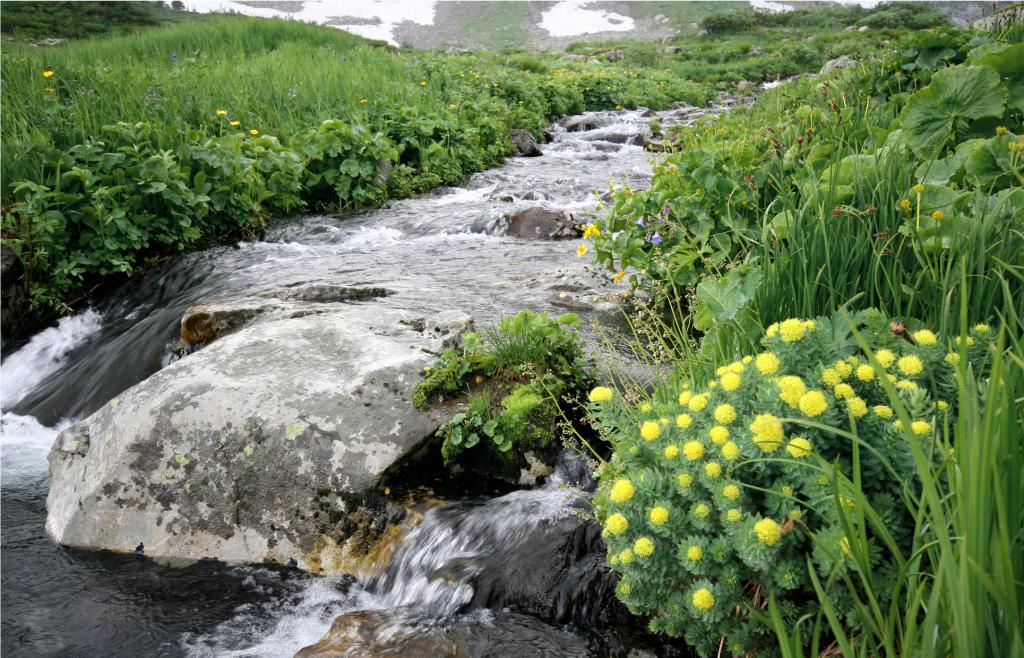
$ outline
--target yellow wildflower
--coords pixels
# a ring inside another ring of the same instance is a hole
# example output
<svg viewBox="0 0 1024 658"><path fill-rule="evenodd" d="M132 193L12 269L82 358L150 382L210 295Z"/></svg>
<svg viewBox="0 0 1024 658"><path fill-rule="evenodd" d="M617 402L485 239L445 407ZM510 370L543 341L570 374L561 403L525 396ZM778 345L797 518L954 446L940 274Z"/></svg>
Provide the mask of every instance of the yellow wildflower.
<svg viewBox="0 0 1024 658"><path fill-rule="evenodd" d="M227 115L227 111L223 109L217 109L216 112L216 116L225 116Z"/></svg>
<svg viewBox="0 0 1024 658"><path fill-rule="evenodd" d="M754 434L753 439L754 443L765 452L771 452L781 447L784 438L784 434L782 424L777 417L771 414L759 414L755 418L749 428Z"/></svg>
<svg viewBox="0 0 1024 658"><path fill-rule="evenodd" d="M786 451L795 459L801 459L810 456L812 449L810 441L802 437L795 437L787 444Z"/></svg>
<svg viewBox="0 0 1024 658"><path fill-rule="evenodd" d="M864 416L869 412L865 401L859 397L855 396L847 399L847 407L849 411L854 418L860 418Z"/></svg>
<svg viewBox="0 0 1024 658"><path fill-rule="evenodd" d="M765 352L758 355L754 362L756 368L764 375L770 375L776 373L780 366L780 362L778 356L771 352Z"/></svg>
<svg viewBox="0 0 1024 658"><path fill-rule="evenodd" d="M699 394L691 397L688 403L688 407L694 412L698 412L704 409L707 405L707 395Z"/></svg>
<svg viewBox="0 0 1024 658"><path fill-rule="evenodd" d="M918 386L915 382L908 380L899 380L896 384L896 388L901 390L908 391L917 390Z"/></svg>
<svg viewBox="0 0 1024 658"><path fill-rule="evenodd" d="M250 135L255 136L259 134L259 131L255 129L252 129L249 131Z"/></svg>
<svg viewBox="0 0 1024 658"><path fill-rule="evenodd" d="M802 413L809 417L815 417L824 413L828 408L828 404L824 395L821 391L813 390L804 394L799 401L799 408Z"/></svg>
<svg viewBox="0 0 1024 658"><path fill-rule="evenodd" d="M835 396L839 399L848 399L854 396L855 392L849 384L843 383L835 386L833 390Z"/></svg>
<svg viewBox="0 0 1024 658"><path fill-rule="evenodd" d="M940 210L934 210L931 214L932 219L936 221L938 221L942 219L944 215L944 213Z"/></svg>
<svg viewBox="0 0 1024 658"><path fill-rule="evenodd" d="M790 406L794 408L798 406L800 398L806 391L806 386L800 377L794 376L785 376L778 379L776 383L781 391L779 398Z"/></svg>
<svg viewBox="0 0 1024 658"><path fill-rule="evenodd" d="M605 525L605 531L612 536L617 536L623 534L628 528L628 521L625 516L619 513L611 514L606 520Z"/></svg>
<svg viewBox="0 0 1024 658"><path fill-rule="evenodd" d="M768 326L766 330L766 336L773 337L778 334L779 330L779 323L775 322Z"/></svg>
<svg viewBox="0 0 1024 658"><path fill-rule="evenodd" d="M230 122L229 120L229 125L235 127L239 126L241 122L238 120L231 120Z"/></svg>
<svg viewBox="0 0 1024 658"><path fill-rule="evenodd" d="M960 354L952 352L945 355L944 361L951 366L955 366L959 364L960 360Z"/></svg>
<svg viewBox="0 0 1024 658"><path fill-rule="evenodd" d="M936 405L939 410L943 411L947 410L949 406L948 403L942 400L938 400L940 401L937 401Z"/></svg>
<svg viewBox="0 0 1024 658"><path fill-rule="evenodd" d="M700 561L703 557L703 553L702 549L698 546L690 546L687 550L686 555L688 560L695 562Z"/></svg>
<svg viewBox="0 0 1024 658"><path fill-rule="evenodd" d="M722 425L726 425L731 423L736 419L737 414L733 405L726 403L717 406L714 411L714 420Z"/></svg>
<svg viewBox="0 0 1024 658"><path fill-rule="evenodd" d="M740 449L734 442L730 441L721 447L721 451L724 458L729 461L732 461L736 459L740 456Z"/></svg>
<svg viewBox="0 0 1024 658"><path fill-rule="evenodd" d="M721 377L720 381L723 389L727 391L734 391L741 385L742 381L741 376L733 372L728 372Z"/></svg>
<svg viewBox="0 0 1024 658"><path fill-rule="evenodd" d="M710 462L705 465L704 469L707 476L713 479L719 478L722 472L722 468L720 464L716 462Z"/></svg>
<svg viewBox="0 0 1024 658"><path fill-rule="evenodd" d="M1008 133L1008 129L1004 126L997 126L995 130L997 136L1001 136L1006 134Z"/></svg>
<svg viewBox="0 0 1024 658"><path fill-rule="evenodd" d="M715 605L715 599L711 591L706 588L699 588L692 596L692 603L695 608L702 612L707 612Z"/></svg>
<svg viewBox="0 0 1024 658"><path fill-rule="evenodd" d="M701 503L696 505L694 509L694 513L698 518L705 519L709 516L711 512L711 508L705 503Z"/></svg>
<svg viewBox="0 0 1024 658"><path fill-rule="evenodd" d="M909 199L905 198L901 200L900 205L903 210L906 211L910 210L911 206L911 203Z"/></svg>
<svg viewBox="0 0 1024 658"><path fill-rule="evenodd" d="M881 366L885 368L890 367L895 360L895 355L889 349L881 349L874 355Z"/></svg>
<svg viewBox="0 0 1024 658"><path fill-rule="evenodd" d="M989 324L979 323L974 326L974 331L979 334L985 334L989 332L990 328Z"/></svg>
<svg viewBox="0 0 1024 658"><path fill-rule="evenodd" d="M769 546L773 546L779 542L781 538L781 529L778 523L772 519L766 518L757 522L754 527L755 532L759 541L763 544Z"/></svg>
<svg viewBox="0 0 1024 658"><path fill-rule="evenodd" d="M609 387L597 386L589 393L589 401L597 403L602 403L609 402L613 396L613 392Z"/></svg>
<svg viewBox="0 0 1024 658"><path fill-rule="evenodd" d="M660 506L656 506L649 511L649 518L650 522L658 526L664 525L669 520L669 512L667 508Z"/></svg>
<svg viewBox="0 0 1024 658"><path fill-rule="evenodd" d="M842 377L839 372L834 368L827 368L822 371L821 378L823 383L830 387L834 387L842 382Z"/></svg>
<svg viewBox="0 0 1024 658"><path fill-rule="evenodd" d="M689 488L692 484L693 480L693 476L688 473L682 473L677 476L677 481L680 487L684 488Z"/></svg>
<svg viewBox="0 0 1024 658"><path fill-rule="evenodd" d="M664 457L671 460L677 458L679 450L677 446L673 444L666 447L663 452Z"/></svg>
<svg viewBox="0 0 1024 658"><path fill-rule="evenodd" d="M705 447L698 441L692 440L685 443L683 447L683 455L690 461L696 461L702 458L705 453Z"/></svg>
<svg viewBox="0 0 1024 658"><path fill-rule="evenodd" d="M580 244L576 251L578 257L581 257L588 253L589 249L586 244Z"/></svg>
<svg viewBox="0 0 1024 658"><path fill-rule="evenodd" d="M647 537L640 537L635 542L633 548L634 554L640 557L647 557L653 554L655 547L651 539Z"/></svg>
<svg viewBox="0 0 1024 658"><path fill-rule="evenodd" d="M915 193L915 194L919 195L923 193L925 189L925 188L924 184L919 183L915 185L912 188Z"/></svg>
<svg viewBox="0 0 1024 658"><path fill-rule="evenodd" d="M613 283L616 284L624 277L625 273L624 271L619 271L613 278Z"/></svg>
<svg viewBox="0 0 1024 658"><path fill-rule="evenodd" d="M692 392L688 390L684 390L679 394L678 401L679 405L685 405L689 402L692 397Z"/></svg>
<svg viewBox="0 0 1024 658"><path fill-rule="evenodd" d="M613 485L609 495L610 499L614 502L619 504L624 503L632 499L635 493L635 489L632 483L627 479L617 479Z"/></svg>
<svg viewBox="0 0 1024 658"><path fill-rule="evenodd" d="M806 332L806 326L803 321L796 319L787 319L780 324L779 328L780 336L784 342L794 342L803 338Z"/></svg>
<svg viewBox="0 0 1024 658"><path fill-rule="evenodd" d="M740 488L734 484L730 484L723 487L722 493L727 499L735 501L740 497L741 493Z"/></svg>
<svg viewBox="0 0 1024 658"><path fill-rule="evenodd" d="M845 361L837 361L833 366L841 378L845 378L851 375L853 371L853 366Z"/></svg>
<svg viewBox="0 0 1024 658"><path fill-rule="evenodd" d="M640 432L642 438L647 441L652 441L656 439L660 436L660 428L658 423L654 421L646 421L641 425Z"/></svg>
<svg viewBox="0 0 1024 658"><path fill-rule="evenodd" d="M685 429L691 426L692 422L692 418L689 414L683 413L676 416L676 426L682 429Z"/></svg>
<svg viewBox="0 0 1024 658"><path fill-rule="evenodd" d="M915 375L921 375L925 368L925 364L921 362L921 359L909 353L907 356L902 356L896 362L896 366L902 374L911 377Z"/></svg>
<svg viewBox="0 0 1024 658"><path fill-rule="evenodd" d="M45 78L49 78L54 76L54 71L50 70L46 70L42 72L42 76Z"/></svg>
<svg viewBox="0 0 1024 658"><path fill-rule="evenodd" d="M925 329L913 333L912 336L916 343L926 346L936 345L937 341L937 337L932 331Z"/></svg>
<svg viewBox="0 0 1024 658"><path fill-rule="evenodd" d="M743 514L740 509L733 508L726 511L726 518L729 522L734 523L739 522L742 518Z"/></svg>
<svg viewBox="0 0 1024 658"><path fill-rule="evenodd" d="M932 428L931 424L929 422L922 420L916 420L911 423L911 431L918 436L923 436L930 433Z"/></svg>
<svg viewBox="0 0 1024 658"><path fill-rule="evenodd" d="M599 227L592 223L585 225L583 235L584 239L589 239L600 235L600 231Z"/></svg>
<svg viewBox="0 0 1024 658"><path fill-rule="evenodd" d="M869 365L865 364L857 367L856 374L857 379L864 382L869 382L873 380L875 376L874 369Z"/></svg>
<svg viewBox="0 0 1024 658"><path fill-rule="evenodd" d="M722 445L728 441L729 435L728 429L722 426L716 425L709 430L709 435L712 442L716 445Z"/></svg>
<svg viewBox="0 0 1024 658"><path fill-rule="evenodd" d="M619 553L618 559L620 563L624 565L630 565L633 561L633 553L631 549L627 548Z"/></svg>

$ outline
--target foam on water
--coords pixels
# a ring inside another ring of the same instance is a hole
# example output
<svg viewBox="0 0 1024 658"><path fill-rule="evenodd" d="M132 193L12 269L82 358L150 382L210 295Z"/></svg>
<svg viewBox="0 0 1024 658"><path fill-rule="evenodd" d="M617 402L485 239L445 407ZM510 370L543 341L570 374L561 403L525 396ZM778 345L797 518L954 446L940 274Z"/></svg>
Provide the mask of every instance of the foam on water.
<svg viewBox="0 0 1024 658"><path fill-rule="evenodd" d="M0 367L0 406L8 408L17 403L45 378L61 368L68 353L85 342L100 329L102 322L101 315L90 309L77 315L63 318L59 321L58 326L45 329L37 334L23 347L6 359Z"/></svg>
<svg viewBox="0 0 1024 658"><path fill-rule="evenodd" d="M565 487L567 465L562 463L546 487L517 491L477 504L451 503L427 510L421 522L403 538L384 575L346 582L328 578L310 578L298 599L286 606L278 602L240 609L238 614L206 635L184 637L183 648L192 657L232 656L257 658L289 655L323 637L336 616L347 612L389 610L389 621L377 634L408 632L408 626L420 623L441 623L455 615L474 597L473 579L488 557L507 555L529 540L532 532L538 527L576 512L571 502L579 493Z"/></svg>
<svg viewBox="0 0 1024 658"><path fill-rule="evenodd" d="M47 455L58 433L71 423L64 421L52 428L45 427L32 417L5 413L0 418L0 480L5 488L24 484L32 480L44 478L47 471Z"/></svg>

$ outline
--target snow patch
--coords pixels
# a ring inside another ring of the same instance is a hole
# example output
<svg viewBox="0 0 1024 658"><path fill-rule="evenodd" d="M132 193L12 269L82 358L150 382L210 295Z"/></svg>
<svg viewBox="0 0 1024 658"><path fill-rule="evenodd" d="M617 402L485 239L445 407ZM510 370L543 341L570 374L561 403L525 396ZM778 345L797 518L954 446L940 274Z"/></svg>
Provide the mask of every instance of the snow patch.
<svg viewBox="0 0 1024 658"><path fill-rule="evenodd" d="M615 31L631 31L635 28L634 20L627 16L604 10L585 8L592 3L570 0L565 0L544 11L539 26L554 37L576 36L585 34Z"/></svg>
<svg viewBox="0 0 1024 658"><path fill-rule="evenodd" d="M249 16L272 18L285 18L334 27L371 39L381 40L397 46L393 30L405 21L429 27L434 24L436 0L370 0L339 2L332 0L307 0L275 3L279 8L250 5L238 0L184 0L185 9L199 13L232 12ZM360 19L360 24L344 24L344 18Z"/></svg>

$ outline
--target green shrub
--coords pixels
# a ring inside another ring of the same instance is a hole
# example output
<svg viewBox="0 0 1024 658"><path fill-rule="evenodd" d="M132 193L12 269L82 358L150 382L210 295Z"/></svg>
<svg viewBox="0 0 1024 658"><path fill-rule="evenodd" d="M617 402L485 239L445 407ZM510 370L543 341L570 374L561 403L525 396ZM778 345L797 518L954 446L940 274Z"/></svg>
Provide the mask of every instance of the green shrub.
<svg viewBox="0 0 1024 658"><path fill-rule="evenodd" d="M570 412L575 406L574 400L592 384L592 378L577 332L581 321L572 313L555 318L525 310L503 319L497 326L487 331L483 340L475 333L465 334L461 349L448 349L429 370L413 392L413 403L418 408L426 408L440 396L468 395L465 407L437 432L443 440L442 453L447 464L456 461L464 451L475 447L482 441L497 454L505 454L516 448L514 458L529 449L555 448L557 426L562 418L559 404L565 401Z"/></svg>
<svg viewBox="0 0 1024 658"><path fill-rule="evenodd" d="M616 452L601 468L595 515L604 526L610 566L622 576L617 592L633 613L650 616L652 629L683 638L703 656L773 654L773 633L758 615L770 597L776 601L783 624L791 624L817 607L807 564L826 582L838 573L869 566L878 592L888 592L902 575L880 548L890 544L905 551L913 542L914 519L901 500L920 489L910 442L939 464L948 459L935 441L957 421L956 363L963 359L983 378L992 330L981 324L959 342L924 329L912 329L907 341L892 333L882 315L871 311L855 318L853 328L841 319L789 320L768 327L760 354L746 356L719 368L715 378L699 390L672 384L657 387L649 400L633 406L604 388L591 393L593 420ZM855 565L840 510L848 508L850 492L839 485L857 468L863 494L884 521L884 530L871 531L862 550L869 562ZM830 591L843 624L858 633L856 612L837 587ZM909 416L907 427L895 416L888 394L898 395ZM867 340L872 353L862 353L851 330L856 327Z"/></svg>

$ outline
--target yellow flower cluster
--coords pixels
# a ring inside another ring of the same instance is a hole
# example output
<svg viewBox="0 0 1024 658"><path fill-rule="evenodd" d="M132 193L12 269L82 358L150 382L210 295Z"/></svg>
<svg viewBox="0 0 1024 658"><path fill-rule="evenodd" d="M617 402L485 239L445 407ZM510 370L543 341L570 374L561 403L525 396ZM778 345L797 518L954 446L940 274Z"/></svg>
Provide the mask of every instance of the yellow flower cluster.
<svg viewBox="0 0 1024 658"><path fill-rule="evenodd" d="M617 479L612 487L609 496L613 502L621 504L626 502L633 498L635 491L633 484L627 479Z"/></svg>
<svg viewBox="0 0 1024 658"><path fill-rule="evenodd" d="M633 548L634 554L643 558L648 557L654 553L655 547L651 539L647 537L640 537L635 542Z"/></svg>
<svg viewBox="0 0 1024 658"><path fill-rule="evenodd" d="M785 376L778 379L776 383L781 392L779 398L790 406L795 408L799 405L799 401L806 391L806 387L802 379L796 376Z"/></svg>
<svg viewBox="0 0 1024 658"><path fill-rule="evenodd" d="M754 527L754 531L760 543L769 546L774 546L781 540L781 529L778 523L772 519L766 518L757 522Z"/></svg>
<svg viewBox="0 0 1024 658"><path fill-rule="evenodd" d="M813 390L804 394L799 401L799 408L802 413L809 417L817 417L824 413L828 408L828 403L823 393L817 390Z"/></svg>
<svg viewBox="0 0 1024 658"><path fill-rule="evenodd" d="M713 444L721 446L727 442L729 438L729 433L728 429L722 426L716 425L709 430L709 435Z"/></svg>
<svg viewBox="0 0 1024 658"><path fill-rule="evenodd" d="M713 594L708 588L699 588L692 596L692 603L695 608L700 611L705 612L713 608L715 601Z"/></svg>
<svg viewBox="0 0 1024 658"><path fill-rule="evenodd" d="M654 421L645 421L642 425L640 431L642 438L647 441L655 441L660 435L660 428L658 423Z"/></svg>
<svg viewBox="0 0 1024 658"><path fill-rule="evenodd" d="M689 414L683 413L676 417L676 426L682 429L686 429L690 427L692 423L692 418Z"/></svg>
<svg viewBox="0 0 1024 658"><path fill-rule="evenodd" d="M659 526L664 525L669 520L669 512L667 508L660 506L658 506L651 509L649 513L649 519L652 524Z"/></svg>
<svg viewBox="0 0 1024 658"><path fill-rule="evenodd" d="M714 411L714 420L721 425L727 425L733 422L737 418L737 413L733 405L726 403L717 406Z"/></svg>
<svg viewBox="0 0 1024 658"><path fill-rule="evenodd" d="M696 461L702 458L706 452L703 444L696 440L692 440L684 443L683 450L684 456L690 461Z"/></svg>
<svg viewBox="0 0 1024 658"><path fill-rule="evenodd" d="M773 352L765 352L760 354L755 358L754 363L755 367L764 375L771 375L778 371L780 364L779 358Z"/></svg>
<svg viewBox="0 0 1024 658"><path fill-rule="evenodd" d="M807 457L811 454L812 448L810 441L802 437L795 437L790 440L786 448L786 450L794 459L801 459Z"/></svg>
<svg viewBox="0 0 1024 658"><path fill-rule="evenodd" d="M589 395L589 401L596 403L603 403L611 401L614 392L608 387L598 386L591 391Z"/></svg>
<svg viewBox="0 0 1024 658"><path fill-rule="evenodd" d="M615 513L608 517L605 522L605 529L608 534L612 536L618 536L624 533L628 528L628 521L625 516L619 513Z"/></svg>
<svg viewBox="0 0 1024 658"><path fill-rule="evenodd" d="M765 452L772 452L780 447L785 439L782 424L777 417L772 414L760 414L755 417L749 428L754 435L753 438L754 443Z"/></svg>

